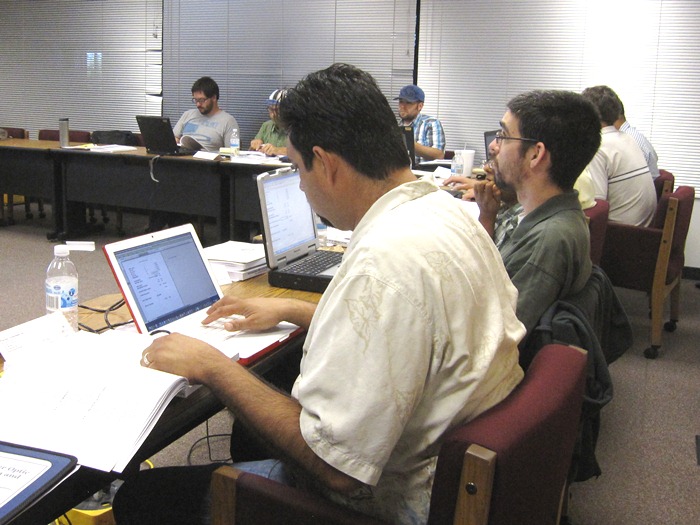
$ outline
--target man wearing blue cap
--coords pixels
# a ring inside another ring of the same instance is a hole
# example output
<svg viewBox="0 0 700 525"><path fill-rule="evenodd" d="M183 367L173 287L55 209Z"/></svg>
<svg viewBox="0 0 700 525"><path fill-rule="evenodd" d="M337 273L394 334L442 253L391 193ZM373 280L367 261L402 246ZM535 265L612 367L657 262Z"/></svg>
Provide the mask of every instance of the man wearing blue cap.
<svg viewBox="0 0 700 525"><path fill-rule="evenodd" d="M267 101L268 112L270 119L263 123L259 131L251 142L250 149L254 151L260 151L268 155L286 155L287 151L286 144L286 133L279 127L277 117L279 103L286 93L286 89L277 89L271 93Z"/></svg>
<svg viewBox="0 0 700 525"><path fill-rule="evenodd" d="M399 115L401 119L401 124L405 126L413 126L415 141L415 151L418 162L427 160L444 159L445 137L442 125L436 117L421 114L425 99L424 91L416 85L406 85L400 91L399 96L393 99L399 101Z"/></svg>

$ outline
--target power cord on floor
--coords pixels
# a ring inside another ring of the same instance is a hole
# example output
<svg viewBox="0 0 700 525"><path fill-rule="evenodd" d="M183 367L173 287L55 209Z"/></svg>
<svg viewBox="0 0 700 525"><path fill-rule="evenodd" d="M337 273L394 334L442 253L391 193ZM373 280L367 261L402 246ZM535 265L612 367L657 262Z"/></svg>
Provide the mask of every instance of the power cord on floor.
<svg viewBox="0 0 700 525"><path fill-rule="evenodd" d="M225 459L215 459L212 454L212 444L211 440L215 438L230 438L230 433L222 434L210 434L209 427L209 420L206 420L205 424L206 432L205 436L196 440L191 446L187 456L187 464L192 466L192 455L196 447L200 442L205 441L207 442L208 453L209 461L212 463L216 462L221 463L227 463L232 462L231 456Z"/></svg>

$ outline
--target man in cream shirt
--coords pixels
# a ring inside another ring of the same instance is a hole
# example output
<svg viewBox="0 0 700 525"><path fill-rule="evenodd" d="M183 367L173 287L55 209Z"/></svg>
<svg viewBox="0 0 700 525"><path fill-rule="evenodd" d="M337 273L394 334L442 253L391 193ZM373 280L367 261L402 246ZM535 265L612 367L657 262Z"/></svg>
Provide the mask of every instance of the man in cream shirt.
<svg viewBox="0 0 700 525"><path fill-rule="evenodd" d="M338 64L304 78L280 103L280 119L288 133L288 155L301 174L301 187L315 211L340 229L354 231L341 265L318 305L291 299L223 299L212 307L205 322L238 313L245 318L228 320L227 329L261 330L286 320L308 329L300 369L290 397L272 388L207 344L175 334L158 339L144 352L143 365L185 376L192 382L206 384L236 415L236 424L245 425L268 449L270 460L239 463L246 458L233 457L238 467L327 496L347 506L394 523L426 523L440 441L448 430L473 418L505 398L523 377L516 348L525 331L515 315L517 295L492 240L456 200L430 182L416 180L410 169L403 140L388 102L370 75L350 65ZM118 523L205 523L208 509L207 495L212 466L146 470L120 488L114 506ZM384 154L374 154L378 145Z"/></svg>

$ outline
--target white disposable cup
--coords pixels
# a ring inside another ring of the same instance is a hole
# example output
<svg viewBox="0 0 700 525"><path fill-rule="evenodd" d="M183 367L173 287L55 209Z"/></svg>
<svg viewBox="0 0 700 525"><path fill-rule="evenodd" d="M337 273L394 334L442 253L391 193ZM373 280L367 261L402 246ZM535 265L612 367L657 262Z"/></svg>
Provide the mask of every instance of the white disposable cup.
<svg viewBox="0 0 700 525"><path fill-rule="evenodd" d="M472 172L475 155L475 150L458 150L455 154L459 153L462 157L463 161L463 175L468 177L471 176Z"/></svg>

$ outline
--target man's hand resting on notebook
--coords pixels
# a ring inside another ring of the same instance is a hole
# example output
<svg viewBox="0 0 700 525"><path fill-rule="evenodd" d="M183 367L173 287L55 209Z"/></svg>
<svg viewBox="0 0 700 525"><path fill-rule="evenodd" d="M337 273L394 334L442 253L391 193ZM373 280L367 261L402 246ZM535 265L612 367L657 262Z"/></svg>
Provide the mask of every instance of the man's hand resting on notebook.
<svg viewBox="0 0 700 525"><path fill-rule="evenodd" d="M243 299L230 296L226 296L213 304L207 311L207 316L201 323L206 325L220 318L235 315L239 315L244 317L227 320L224 324L225 329L229 331L247 330L258 331L272 328L284 320L304 328L308 328L317 304L295 299L273 298L259 298Z"/></svg>

